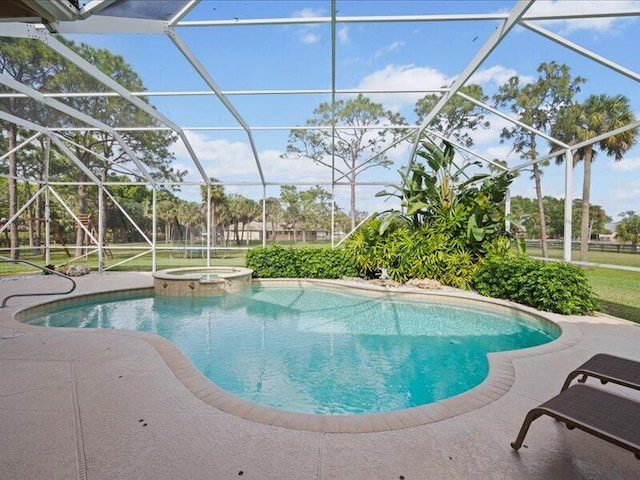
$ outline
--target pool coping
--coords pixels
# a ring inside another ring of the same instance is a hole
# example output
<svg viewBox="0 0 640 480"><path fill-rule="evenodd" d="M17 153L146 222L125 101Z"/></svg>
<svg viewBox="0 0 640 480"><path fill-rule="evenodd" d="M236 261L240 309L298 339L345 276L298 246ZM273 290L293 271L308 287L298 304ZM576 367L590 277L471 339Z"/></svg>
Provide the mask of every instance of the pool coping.
<svg viewBox="0 0 640 480"><path fill-rule="evenodd" d="M508 301L484 297L472 292L441 290L427 290L405 287L384 287L343 280L270 279L254 281L260 284L275 286L310 286L315 285L342 290L347 287L360 293L378 296L384 294L403 299L456 299L457 303L488 304L494 307L520 311L557 327L561 335L555 340L546 344L530 348L488 354L489 372L485 380L477 386L458 395L436 402L407 409L382 413L355 415L320 415L292 412L259 405L240 398L220 388L204 376L172 342L152 333L120 330L65 328L60 330L85 332L89 334L120 335L140 338L153 346L176 377L194 396L211 406L238 417L261 424L301 431L329 433L366 433L399 430L433 423L467 413L481 408L504 396L512 387L515 380L514 360L561 351L577 344L582 338L581 330L570 322L563 322L563 316L540 311ZM26 317L55 306L72 305L80 298L103 299L135 297L153 293L153 286L123 290L117 289L101 292L75 295L51 301L43 301L14 312L12 317L25 329L43 329L23 322Z"/></svg>

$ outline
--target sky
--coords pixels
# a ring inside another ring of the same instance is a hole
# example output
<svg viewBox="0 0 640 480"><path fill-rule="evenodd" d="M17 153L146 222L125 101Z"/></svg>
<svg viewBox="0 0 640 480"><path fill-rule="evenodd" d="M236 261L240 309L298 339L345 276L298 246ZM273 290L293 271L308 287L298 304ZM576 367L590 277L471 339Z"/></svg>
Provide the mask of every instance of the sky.
<svg viewBox="0 0 640 480"><path fill-rule="evenodd" d="M337 25L336 84L338 89L429 89L451 84L497 27L497 21L461 22L345 23ZM292 25L197 27L176 27L176 31L223 91L331 88L331 48L330 25ZM576 99L583 100L590 94L627 95L636 115L640 119L640 84L519 26L518 25L479 68L469 83L479 83L489 97L514 74L523 82L534 81L539 63L553 61L569 65L572 74L587 79ZM208 175L230 183L260 182L246 133L239 131L188 130L192 127L238 127L238 123L215 97L209 96L151 97L153 106L184 128ZM108 35L66 35L121 55L137 70L148 91L201 91L209 88L165 35ZM640 18L622 17L546 22L540 25L633 71L639 73ZM591 202L602 206L615 221L620 213L631 209L640 212L640 147L634 147L618 163L601 152L593 166ZM250 126L268 127L303 125L318 104L331 98L326 94L306 95L229 95L229 100ZM229 1L203 0L184 20L222 20L330 16L330 1ZM337 0L338 16L401 15L508 12L515 1L393 1ZM330 170L309 161L280 158L286 149L288 131L255 131L254 137L267 182L330 182ZM511 167L523 162L508 143L500 144L500 130L509 123L487 111L490 129L472 132L475 151L486 157L504 159ZM537 1L529 12L571 11L612 9L640 9L640 1L615 0L599 1ZM399 169L405 167L410 152L406 146L390 151L391 169L370 169L358 179L371 182L397 182ZM413 107L422 94L386 94L369 94L371 99L404 116L408 123L417 122ZM564 166L545 167L542 188L545 195L564 197ZM371 186L358 188L358 210L372 211L389 208L373 195L383 187ZM188 180L200 180L183 144L175 144L176 166L189 171ZM534 185L526 171L512 185L512 195L535 196ZM263 188L229 184L225 190L260 199ZM582 164L577 165L573 178L575 199L582 195ZM336 187L336 200L343 210L348 210L348 188ZM182 197L199 201L198 188L183 188ZM267 196L279 196L279 186L269 186ZM538 143L547 149L546 140Z"/></svg>

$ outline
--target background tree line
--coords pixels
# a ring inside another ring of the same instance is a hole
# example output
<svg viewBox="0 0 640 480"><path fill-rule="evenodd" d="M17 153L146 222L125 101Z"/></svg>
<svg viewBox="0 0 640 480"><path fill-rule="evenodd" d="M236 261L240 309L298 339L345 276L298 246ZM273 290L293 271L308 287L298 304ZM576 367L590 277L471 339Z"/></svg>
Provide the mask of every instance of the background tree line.
<svg viewBox="0 0 640 480"><path fill-rule="evenodd" d="M536 129L538 135L518 125L503 129L499 139L525 160L532 160L561 147L547 140L553 136L570 146L635 121L629 99L621 95L590 95L581 101L577 98L586 79L573 75L568 65L546 62L539 65L537 78L528 84L515 75L489 97L479 85L466 85L432 121L429 128L468 147L473 146L472 131L490 126L483 110L474 100L508 110L514 117ZM361 95L334 104L321 103L306 122L307 127L336 124L335 140L328 129L303 128L291 130L284 157L304 159L335 169L334 179L351 184L347 226L340 211L336 216L339 230L348 231L358 223L359 215L355 183L364 172L377 167L388 168L393 164L384 149L407 135L406 118ZM0 42L0 71L41 92L102 91L104 86L69 63L38 41L2 38ZM125 179L140 181L144 178L128 169L130 161L119 144L107 134L95 131L69 131L63 133L79 161L104 182ZM273 232L278 224L299 232L325 227L330 194L318 187L301 191L294 187L284 187L279 198L268 198L266 204ZM591 163L602 154L618 160L636 143L637 129L632 129L575 151L573 162L584 164L584 178L579 222L582 260L586 260L586 242L599 224L598 209L590 206ZM15 177L43 180L45 173L43 169L44 142L42 138L0 163L0 171L7 175L8 199L0 205L0 216L7 218L15 214L19 202L37 187L28 182L16 182ZM221 231L210 240L241 243L246 237L243 227L261 217L255 201L233 194L226 195L221 187L212 188L211 222ZM186 174L172 168L174 136L163 131L123 132L123 137L157 180L179 180ZM157 126L156 120L120 97L67 97L67 104L109 125L118 126ZM202 221L201 204L183 201L172 191L163 191L161 197L165 238L179 231L182 238L194 236ZM107 51L59 38L67 45L129 90L142 91L145 87L138 75L124 59ZM66 186L64 190L76 215L96 212L88 195L87 177L53 147L49 175L53 180L78 182L73 195ZM48 126L75 126L78 122L29 98L0 98L0 108L9 113ZM527 213L538 221L529 231L538 233L546 256L546 237L555 237L560 231L549 223L557 214L547 215L546 208L555 208L543 193L542 179L545 162L532 165L532 176L536 192L537 212ZM144 225L147 220L149 199L136 188L123 187L110 188ZM39 198L26 213L30 244L41 244L43 207ZM32 134L9 122L0 122L2 151L10 150ZM117 209L103 212L112 237L136 239L138 233L120 219ZM437 94L428 94L417 101L414 111L418 121L422 120L439 100ZM14 257L18 253L18 225L9 228L8 239ZM87 237L82 229L75 227L77 254L81 253ZM506 164L505 159L496 159L495 164ZM469 161L458 151L461 162ZM565 161L564 155L558 155L557 162ZM376 127L367 131L360 127Z"/></svg>

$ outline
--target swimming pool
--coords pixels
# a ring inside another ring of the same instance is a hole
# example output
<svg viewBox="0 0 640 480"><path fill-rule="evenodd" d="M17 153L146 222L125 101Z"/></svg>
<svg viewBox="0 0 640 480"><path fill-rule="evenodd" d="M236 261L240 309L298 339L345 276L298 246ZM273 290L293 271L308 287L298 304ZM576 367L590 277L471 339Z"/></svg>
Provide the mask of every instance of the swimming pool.
<svg viewBox="0 0 640 480"><path fill-rule="evenodd" d="M237 293L206 298L181 298L151 297L100 303L81 303L70 308L58 309L31 322L36 325L68 327L129 329L155 333L172 341L203 374L221 388L239 397L258 404L290 411L323 414L356 414L391 411L422 405L456 395L481 383L488 374L487 353L528 347L548 342L558 335L559 331L516 311L500 311L421 302L403 301L322 289L257 287Z"/></svg>

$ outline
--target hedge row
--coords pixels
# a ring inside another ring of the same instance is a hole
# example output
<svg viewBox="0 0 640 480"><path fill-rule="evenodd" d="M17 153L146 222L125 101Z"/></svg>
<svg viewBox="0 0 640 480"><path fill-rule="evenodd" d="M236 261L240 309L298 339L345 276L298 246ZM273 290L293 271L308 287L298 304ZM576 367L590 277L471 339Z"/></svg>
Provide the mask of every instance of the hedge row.
<svg viewBox="0 0 640 480"><path fill-rule="evenodd" d="M592 289L582 270L575 266L560 262L551 262L547 263L521 256L509 258L490 258L481 263L474 278L474 284L476 291L482 295L510 300L533 307L540 310L553 312L569 315L581 315L590 314L598 310Z"/></svg>
<svg viewBox="0 0 640 480"><path fill-rule="evenodd" d="M510 300L542 310L569 315L585 315L598 310L591 287L582 270L574 266L560 262L547 263L522 256L514 257L493 257L486 259L478 265L473 281L474 289L482 295ZM246 257L247 267L254 270L254 276L261 278L301 278L334 279L359 276L362 274L343 249L317 248L308 247L296 248L273 245L249 250Z"/></svg>
<svg viewBox="0 0 640 480"><path fill-rule="evenodd" d="M247 267L254 270L254 276L261 278L299 278L338 279L346 276L351 277L359 276L359 272L352 262L347 257L343 249L316 248L308 247L297 248L274 246L253 248L247 252L246 261Z"/></svg>

